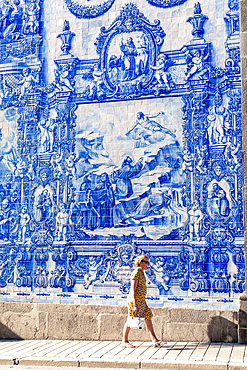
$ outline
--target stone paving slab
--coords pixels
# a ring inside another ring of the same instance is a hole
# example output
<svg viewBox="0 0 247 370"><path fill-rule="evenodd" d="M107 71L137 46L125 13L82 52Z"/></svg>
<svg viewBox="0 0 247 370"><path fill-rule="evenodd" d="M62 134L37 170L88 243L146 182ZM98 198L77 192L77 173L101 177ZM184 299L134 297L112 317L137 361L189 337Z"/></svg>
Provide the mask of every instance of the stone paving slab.
<svg viewBox="0 0 247 370"><path fill-rule="evenodd" d="M8 341L0 340L0 366L6 365L10 365L25 366L30 366L78 368L104 368L109 369L113 368L124 369L145 369L188 370L247 370L247 346L243 344L231 343L210 343L188 342L169 342L159 348L153 348L150 342L134 342L136 348L122 348L120 341L100 341L38 340Z"/></svg>

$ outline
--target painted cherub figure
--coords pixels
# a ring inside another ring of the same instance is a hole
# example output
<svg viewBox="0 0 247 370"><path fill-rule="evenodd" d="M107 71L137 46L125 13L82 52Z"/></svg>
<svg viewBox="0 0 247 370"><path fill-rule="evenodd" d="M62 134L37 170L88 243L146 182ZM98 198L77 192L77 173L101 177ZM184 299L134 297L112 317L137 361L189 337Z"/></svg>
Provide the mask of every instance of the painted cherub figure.
<svg viewBox="0 0 247 370"><path fill-rule="evenodd" d="M189 53L186 60L187 64L187 80L189 79L196 74L198 74L198 77L201 79L206 72L207 70L205 67L204 63L207 59L209 55L208 53L205 55L202 54L204 53L200 50L194 50L193 52Z"/></svg>
<svg viewBox="0 0 247 370"><path fill-rule="evenodd" d="M72 66L71 66L67 63L59 66L59 68L55 70L56 84L56 85L60 91L64 91L68 90L70 91L74 91L74 87L72 85L72 78L71 74L72 70Z"/></svg>
<svg viewBox="0 0 247 370"><path fill-rule="evenodd" d="M77 158L76 159L75 154L70 154L68 158L65 159L66 167L66 174L67 176L71 176L76 178L77 169L76 168L76 163L78 162L79 158Z"/></svg>
<svg viewBox="0 0 247 370"><path fill-rule="evenodd" d="M170 91L171 90L170 85L170 75L167 71L169 67L173 64L173 61L169 60L166 55L162 53L158 56L157 61L155 66L150 66L155 72L154 71L154 75L159 85L161 85L165 87L167 91Z"/></svg>
<svg viewBox="0 0 247 370"><path fill-rule="evenodd" d="M27 207L25 206L23 206L20 215L19 213L20 218L19 225L19 231L18 240L24 242L25 242L26 238L27 231L29 222L30 220L30 216L27 210Z"/></svg>
<svg viewBox="0 0 247 370"><path fill-rule="evenodd" d="M205 173L207 170L207 165L209 157L208 146L207 144L204 144L196 147L198 159L198 164L197 162L196 169L201 173Z"/></svg>
<svg viewBox="0 0 247 370"><path fill-rule="evenodd" d="M16 83L19 85L21 85L20 92L21 92L18 100L21 100L24 95L34 87L34 85L39 83L39 79L37 74L36 78L33 73L29 67L25 68L24 68L22 72L23 78L19 81Z"/></svg>
<svg viewBox="0 0 247 370"><path fill-rule="evenodd" d="M169 276L165 273L165 262L164 257L156 257L155 260L151 258L150 260L149 258L150 264L150 265L154 271L156 283L160 288L161 290L166 292L169 290L169 286L168 285L170 281L170 280Z"/></svg>
<svg viewBox="0 0 247 370"><path fill-rule="evenodd" d="M57 154L53 155L51 159L51 163L54 169L54 174L55 178L59 178L63 173L62 163L63 161L63 154L60 155L58 152Z"/></svg>
<svg viewBox="0 0 247 370"><path fill-rule="evenodd" d="M199 206L199 204L197 200L195 200L191 208L188 212L189 224L189 240L192 241L194 236L196 237L197 241L200 241L200 237L199 233L200 229L200 224L203 218L203 214Z"/></svg>
<svg viewBox="0 0 247 370"><path fill-rule="evenodd" d="M36 0L31 0L25 10L25 13L23 17L24 22L23 29L23 33L26 34L35 34L38 32L39 26L39 20L38 22L40 9L39 5L34 1Z"/></svg>
<svg viewBox="0 0 247 370"><path fill-rule="evenodd" d="M20 176L22 178L24 175L26 171L26 165L23 159L21 158L22 157L18 158L16 165L15 172L14 171L15 176Z"/></svg>
<svg viewBox="0 0 247 370"><path fill-rule="evenodd" d="M227 162L229 167L233 169L233 172L237 172L238 168L242 166L241 165L239 162L238 157L239 150L240 148L240 144L234 144L229 138L228 141L226 144L225 150L224 152L224 156Z"/></svg>
<svg viewBox="0 0 247 370"><path fill-rule="evenodd" d="M89 98L92 99L93 99L95 94L100 93L102 89L103 79L102 77L104 73L104 71L101 71L101 70L97 64L94 65L92 76L93 74L93 80L90 85L89 88Z"/></svg>
<svg viewBox="0 0 247 370"><path fill-rule="evenodd" d="M66 242L67 232L68 223L69 215L66 211L65 205L62 202L59 207L59 211L56 216L56 224L57 236L57 240L60 241L62 237L63 242Z"/></svg>
<svg viewBox="0 0 247 370"><path fill-rule="evenodd" d="M88 289L89 287L92 283L100 280L100 278L98 275L98 270L102 263L102 258L99 259L98 257L89 257L88 260L88 265L87 263L88 270L84 277L85 284L84 285L85 289Z"/></svg>
<svg viewBox="0 0 247 370"><path fill-rule="evenodd" d="M193 170L193 161L194 157L189 148L184 148L182 157L183 159L182 165L181 168L180 173L182 176L182 173L187 171L192 172Z"/></svg>

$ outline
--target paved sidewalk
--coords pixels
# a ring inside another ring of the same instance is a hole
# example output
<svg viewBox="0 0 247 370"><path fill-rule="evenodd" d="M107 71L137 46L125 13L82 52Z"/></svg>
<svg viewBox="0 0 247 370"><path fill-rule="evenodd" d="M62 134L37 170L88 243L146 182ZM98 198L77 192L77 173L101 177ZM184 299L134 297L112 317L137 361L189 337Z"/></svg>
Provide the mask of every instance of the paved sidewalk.
<svg viewBox="0 0 247 370"><path fill-rule="evenodd" d="M23 365L74 367L80 367L85 368L96 367L109 369L114 368L145 369L167 369L172 370L176 369L187 370L234 370L247 369L247 356L246 345L235 344L231 343L209 343L187 342L169 342L161 348L153 348L150 342L134 342L137 347L133 349L127 348L122 348L121 342L115 341L81 341L59 340L34 340L12 341L2 340L0 343L0 366L5 365Z"/></svg>

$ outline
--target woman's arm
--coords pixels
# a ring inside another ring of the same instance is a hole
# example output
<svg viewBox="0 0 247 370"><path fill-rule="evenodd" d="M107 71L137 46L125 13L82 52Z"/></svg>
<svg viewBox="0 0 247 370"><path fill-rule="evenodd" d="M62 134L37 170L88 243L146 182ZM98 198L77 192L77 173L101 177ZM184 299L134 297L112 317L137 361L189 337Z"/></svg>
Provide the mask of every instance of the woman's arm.
<svg viewBox="0 0 247 370"><path fill-rule="evenodd" d="M138 281L134 279L132 280L131 281L131 289L133 293L133 298L134 308L134 312L138 312L139 309L136 303L136 288L138 284Z"/></svg>

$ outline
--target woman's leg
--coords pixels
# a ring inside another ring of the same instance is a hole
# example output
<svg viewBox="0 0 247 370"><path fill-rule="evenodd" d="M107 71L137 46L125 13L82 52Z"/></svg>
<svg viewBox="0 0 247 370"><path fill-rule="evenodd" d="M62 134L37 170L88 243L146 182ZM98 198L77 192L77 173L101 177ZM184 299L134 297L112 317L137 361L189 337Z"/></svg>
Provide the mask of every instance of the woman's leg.
<svg viewBox="0 0 247 370"><path fill-rule="evenodd" d="M130 331L130 327L128 327L127 322L126 322L124 326L123 332L122 345L125 347L131 348L135 348L135 346L133 344L129 343L128 339L128 335Z"/></svg>
<svg viewBox="0 0 247 370"><path fill-rule="evenodd" d="M152 341L153 342L158 342L158 340L155 334L153 326L152 321L151 319L147 319L145 320L146 328L149 334Z"/></svg>
<svg viewBox="0 0 247 370"><path fill-rule="evenodd" d="M124 326L123 333L122 343L128 343L128 336L130 331L130 327L127 326L127 321Z"/></svg>

